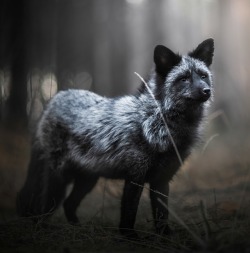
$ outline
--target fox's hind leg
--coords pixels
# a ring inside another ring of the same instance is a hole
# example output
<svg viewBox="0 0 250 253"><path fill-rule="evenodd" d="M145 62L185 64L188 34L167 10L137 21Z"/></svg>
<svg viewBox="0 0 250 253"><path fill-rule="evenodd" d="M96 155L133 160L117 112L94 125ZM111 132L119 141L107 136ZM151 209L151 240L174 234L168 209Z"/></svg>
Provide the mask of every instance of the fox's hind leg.
<svg viewBox="0 0 250 253"><path fill-rule="evenodd" d="M42 213L45 214L52 214L58 207L61 203L65 195L66 189L66 187L69 182L69 177L65 176L63 172L58 171L58 167L49 165L49 167L46 171L44 176L45 177L40 180L44 180L44 188L42 196Z"/></svg>
<svg viewBox="0 0 250 253"><path fill-rule="evenodd" d="M79 220L76 215L76 211L81 201L86 195L88 193L92 190L96 183L98 179L98 177L93 175L82 173L84 174L78 173L80 174L77 173L74 180L74 185L72 191L63 204L64 208L65 215L68 221L73 224L78 224Z"/></svg>

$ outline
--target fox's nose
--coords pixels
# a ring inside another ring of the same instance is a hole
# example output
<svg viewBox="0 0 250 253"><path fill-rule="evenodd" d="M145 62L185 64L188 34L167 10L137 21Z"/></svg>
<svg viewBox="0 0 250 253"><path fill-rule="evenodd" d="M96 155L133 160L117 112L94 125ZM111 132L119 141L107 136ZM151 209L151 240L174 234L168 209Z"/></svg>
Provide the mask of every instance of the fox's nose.
<svg viewBox="0 0 250 253"><path fill-rule="evenodd" d="M210 96L211 92L210 88L204 88L202 91L203 94L207 96Z"/></svg>

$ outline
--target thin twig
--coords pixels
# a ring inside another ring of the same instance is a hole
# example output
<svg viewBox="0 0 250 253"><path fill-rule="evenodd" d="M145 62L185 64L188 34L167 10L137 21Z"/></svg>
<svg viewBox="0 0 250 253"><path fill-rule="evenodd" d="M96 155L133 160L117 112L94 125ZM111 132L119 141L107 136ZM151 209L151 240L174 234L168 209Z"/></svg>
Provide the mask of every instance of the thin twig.
<svg viewBox="0 0 250 253"><path fill-rule="evenodd" d="M202 150L202 153L203 155L209 145L215 138L219 136L219 134L215 134L211 136L207 141L204 146Z"/></svg>
<svg viewBox="0 0 250 253"><path fill-rule="evenodd" d="M143 82L147 89L149 93L153 99L157 108L159 109L160 115L163 121L169 136L172 143L175 151L176 153L181 166L183 165L183 162L177 147L173 138L171 134L166 121L162 112L161 108L159 104L155 98L154 94L153 93L143 78L136 72L134 72L141 80Z"/></svg>
<svg viewBox="0 0 250 253"><path fill-rule="evenodd" d="M204 223L203 222L206 234L206 238L208 242L209 237L210 239L211 233L211 229L206 215L205 210L204 204L202 200L201 199L200 204L201 216L202 216Z"/></svg>
<svg viewBox="0 0 250 253"><path fill-rule="evenodd" d="M101 215L102 223L104 223L104 208L105 196L107 185L107 180L105 180L104 184L103 195L102 206L102 210Z"/></svg>
<svg viewBox="0 0 250 253"><path fill-rule="evenodd" d="M221 117L228 129L231 129L232 128L230 122L228 118L223 110L218 110L214 112L208 116L208 120L213 120L218 117Z"/></svg>
<svg viewBox="0 0 250 253"><path fill-rule="evenodd" d="M201 238L200 238L192 231L191 230L179 216L178 218L178 215L171 209L159 198L157 200L168 210L172 217L176 219L178 223L190 233L190 234L196 241L200 246L205 247L205 244Z"/></svg>
<svg viewBox="0 0 250 253"><path fill-rule="evenodd" d="M156 190L154 190L150 188L136 183L132 181L131 180L131 184L133 184L140 187L148 190L158 194L164 197L168 198L168 196Z"/></svg>

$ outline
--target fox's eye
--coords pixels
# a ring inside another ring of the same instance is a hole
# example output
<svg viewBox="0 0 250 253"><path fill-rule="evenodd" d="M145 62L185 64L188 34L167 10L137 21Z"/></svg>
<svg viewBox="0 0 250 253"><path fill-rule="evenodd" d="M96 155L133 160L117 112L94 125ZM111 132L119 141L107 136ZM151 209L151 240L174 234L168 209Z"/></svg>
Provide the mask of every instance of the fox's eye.
<svg viewBox="0 0 250 253"><path fill-rule="evenodd" d="M187 82L189 78L187 77L182 77L180 80L183 82Z"/></svg>
<svg viewBox="0 0 250 253"><path fill-rule="evenodd" d="M179 80L182 82L187 82L189 80L189 76L182 76Z"/></svg>
<svg viewBox="0 0 250 253"><path fill-rule="evenodd" d="M207 74L201 74L201 79L203 79L207 78Z"/></svg>

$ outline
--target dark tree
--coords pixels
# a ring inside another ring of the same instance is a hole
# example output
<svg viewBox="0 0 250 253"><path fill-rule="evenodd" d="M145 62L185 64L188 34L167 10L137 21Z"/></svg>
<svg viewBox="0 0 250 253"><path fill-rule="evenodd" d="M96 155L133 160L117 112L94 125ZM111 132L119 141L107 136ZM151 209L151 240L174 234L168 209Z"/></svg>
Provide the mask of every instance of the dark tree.
<svg viewBox="0 0 250 253"><path fill-rule="evenodd" d="M9 66L11 76L10 87L10 94L7 101L6 108L7 122L18 127L26 125L27 121L26 105L27 99L27 85L28 71L30 63L29 61L30 23L30 7L29 0L23 0L17 1L11 0L13 1L5 1L3 6L6 12L9 16L6 15L7 20L2 20L3 23L9 25L9 31L7 31L9 36L5 37L6 48L7 54L5 58L5 63L7 62Z"/></svg>

